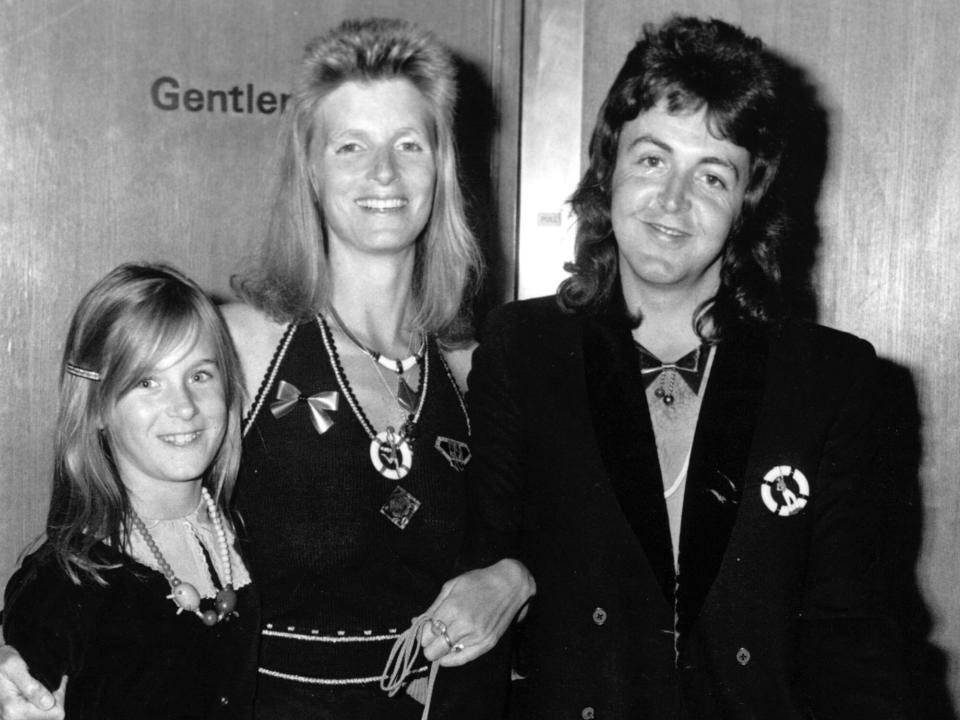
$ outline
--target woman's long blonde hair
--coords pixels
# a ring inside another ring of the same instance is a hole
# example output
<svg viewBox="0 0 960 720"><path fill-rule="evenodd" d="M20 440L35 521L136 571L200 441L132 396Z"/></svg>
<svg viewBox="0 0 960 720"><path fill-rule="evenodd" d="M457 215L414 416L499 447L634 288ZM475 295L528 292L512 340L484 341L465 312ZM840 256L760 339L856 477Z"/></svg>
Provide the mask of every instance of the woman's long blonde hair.
<svg viewBox="0 0 960 720"><path fill-rule="evenodd" d="M329 283L322 209L311 180L309 163L311 144L318 135L318 109L326 96L348 81L373 82L397 79L409 80L425 98L433 124L437 175L430 219L417 245L413 284L415 326L448 342L462 339L469 331L467 307L482 273L482 256L466 220L453 133L453 117L457 91L454 62L450 53L431 33L398 19L350 20L308 43L298 83L283 117L280 177L267 235L253 266L232 281L235 290L241 297L280 322L308 319L327 308Z"/></svg>

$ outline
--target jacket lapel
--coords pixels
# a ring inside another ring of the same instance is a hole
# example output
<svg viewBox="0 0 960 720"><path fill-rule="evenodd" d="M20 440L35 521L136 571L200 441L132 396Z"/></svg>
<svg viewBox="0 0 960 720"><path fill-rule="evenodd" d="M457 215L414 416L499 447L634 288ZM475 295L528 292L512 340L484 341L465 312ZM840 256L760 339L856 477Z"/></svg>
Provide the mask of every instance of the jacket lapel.
<svg viewBox="0 0 960 720"><path fill-rule="evenodd" d="M744 476L764 389L765 369L768 350L766 339L758 332L747 329L733 330L718 346L701 408L692 449L683 505L679 560L680 574L677 593L678 632L682 635L695 620L718 573L737 515L742 494Z"/></svg>
<svg viewBox="0 0 960 720"><path fill-rule="evenodd" d="M623 513L642 547L666 601L672 606L675 580L669 527L653 430L639 371L639 359L622 311L612 307L610 312L588 318L584 327L584 368L594 431L603 461Z"/></svg>

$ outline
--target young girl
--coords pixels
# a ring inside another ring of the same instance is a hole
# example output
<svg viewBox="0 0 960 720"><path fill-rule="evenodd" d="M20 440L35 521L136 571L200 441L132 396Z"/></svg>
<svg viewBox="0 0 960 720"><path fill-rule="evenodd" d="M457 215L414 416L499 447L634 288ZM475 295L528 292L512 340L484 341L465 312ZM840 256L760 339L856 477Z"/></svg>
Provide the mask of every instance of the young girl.
<svg viewBox="0 0 960 720"><path fill-rule="evenodd" d="M249 609L249 575L234 546L235 538L226 510L240 457L239 416L243 393L238 360L217 308L193 282L166 266L122 265L107 275L81 300L68 334L60 379L60 408L56 429L54 482L44 545L25 560L6 588L3 631L22 654L34 676L52 690L67 676L65 711L69 719L242 717L252 694L256 611Z"/></svg>

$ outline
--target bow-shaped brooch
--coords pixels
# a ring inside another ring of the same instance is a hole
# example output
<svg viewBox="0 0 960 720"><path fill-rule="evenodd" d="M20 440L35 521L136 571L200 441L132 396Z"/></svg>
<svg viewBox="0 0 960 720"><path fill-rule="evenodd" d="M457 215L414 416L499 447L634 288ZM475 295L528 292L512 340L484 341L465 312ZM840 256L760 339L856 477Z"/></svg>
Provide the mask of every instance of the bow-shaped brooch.
<svg viewBox="0 0 960 720"><path fill-rule="evenodd" d="M683 380L693 392L698 394L702 380L708 354L703 346L698 347L672 363L664 363L639 343L635 343L640 355L641 376L646 389L662 371L672 370Z"/></svg>
<svg viewBox="0 0 960 720"><path fill-rule="evenodd" d="M335 391L327 391L308 396L303 395L296 386L281 379L278 388L277 399L271 403L270 409L275 418L279 419L291 412L298 402L304 401L309 408L312 423L317 432L321 435L331 428L334 422L325 411L337 411L339 402L339 393Z"/></svg>

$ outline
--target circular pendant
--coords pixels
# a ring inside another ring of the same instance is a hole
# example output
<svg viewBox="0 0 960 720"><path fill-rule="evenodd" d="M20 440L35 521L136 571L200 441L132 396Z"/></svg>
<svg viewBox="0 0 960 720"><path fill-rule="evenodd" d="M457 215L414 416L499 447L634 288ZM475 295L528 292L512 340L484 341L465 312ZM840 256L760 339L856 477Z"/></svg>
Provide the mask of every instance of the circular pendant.
<svg viewBox="0 0 960 720"><path fill-rule="evenodd" d="M399 480L406 476L412 467L413 451L407 439L398 435L392 428L379 432L371 441L370 448L370 458L373 465L378 472L385 477L392 480Z"/></svg>

